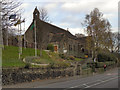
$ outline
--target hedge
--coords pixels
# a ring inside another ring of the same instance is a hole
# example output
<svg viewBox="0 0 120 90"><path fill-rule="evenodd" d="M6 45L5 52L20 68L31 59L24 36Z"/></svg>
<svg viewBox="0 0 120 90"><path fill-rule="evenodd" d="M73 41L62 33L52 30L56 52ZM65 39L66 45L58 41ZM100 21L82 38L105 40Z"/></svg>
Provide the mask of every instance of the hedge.
<svg viewBox="0 0 120 90"><path fill-rule="evenodd" d="M100 68L104 67L104 63L105 64L108 66L114 65L116 63L113 61L108 61L106 62L99 62L91 63L87 63L87 67L93 68L91 67L95 66L96 68Z"/></svg>
<svg viewBox="0 0 120 90"><path fill-rule="evenodd" d="M105 53L98 53L97 58L98 62L102 62L111 61L116 61L117 60L114 54L110 53L111 52L107 52Z"/></svg>
<svg viewBox="0 0 120 90"><path fill-rule="evenodd" d="M54 47L53 44L48 44L47 49L48 50L52 51L53 52L54 51Z"/></svg>
<svg viewBox="0 0 120 90"><path fill-rule="evenodd" d="M108 66L114 65L116 63L113 61L110 61L106 62L97 62L97 66L95 67L100 68L102 68L104 65L105 64Z"/></svg>

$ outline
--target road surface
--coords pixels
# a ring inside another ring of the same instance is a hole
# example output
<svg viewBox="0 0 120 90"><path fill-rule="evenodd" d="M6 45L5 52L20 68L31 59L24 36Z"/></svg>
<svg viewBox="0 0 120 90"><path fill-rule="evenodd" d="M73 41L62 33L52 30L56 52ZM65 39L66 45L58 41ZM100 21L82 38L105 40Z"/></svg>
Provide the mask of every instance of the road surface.
<svg viewBox="0 0 120 90"><path fill-rule="evenodd" d="M62 88L66 90L69 89L79 88L79 90L83 89L92 88L118 88L119 84L118 86L118 69L116 68L111 70L105 72L105 73L93 75L86 77L82 77L78 76L65 78L57 79L46 80L36 81L28 83L25 83L13 85L3 86L5 88Z"/></svg>
<svg viewBox="0 0 120 90"><path fill-rule="evenodd" d="M58 82L44 85L41 85L35 88L68 88L66 89L73 88L118 88L118 69L114 69L110 71L103 74L101 74L97 75L84 78L78 78L74 80L66 81L62 82Z"/></svg>

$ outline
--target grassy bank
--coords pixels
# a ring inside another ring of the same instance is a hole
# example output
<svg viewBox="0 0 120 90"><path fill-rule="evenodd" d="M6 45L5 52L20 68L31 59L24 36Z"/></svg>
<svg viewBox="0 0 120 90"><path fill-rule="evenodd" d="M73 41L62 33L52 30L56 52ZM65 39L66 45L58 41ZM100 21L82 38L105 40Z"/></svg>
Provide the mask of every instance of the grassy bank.
<svg viewBox="0 0 120 90"><path fill-rule="evenodd" d="M23 67L27 64L23 62L22 59L28 57L34 56L35 50L32 48L25 48L27 49L23 48L23 52L21 56L21 60L18 59L19 53L19 48L14 46L5 46L4 50L3 48L2 59L3 59L2 62L2 66L5 67ZM49 52L49 53L45 51L42 51L42 57L35 59L32 60L32 62L41 63L45 64L48 63L53 63L54 61L54 64L58 65L59 63L59 65L63 64L64 65L66 63L65 60L61 59L58 54L53 52ZM38 49L37 51L38 57L40 53L40 52Z"/></svg>

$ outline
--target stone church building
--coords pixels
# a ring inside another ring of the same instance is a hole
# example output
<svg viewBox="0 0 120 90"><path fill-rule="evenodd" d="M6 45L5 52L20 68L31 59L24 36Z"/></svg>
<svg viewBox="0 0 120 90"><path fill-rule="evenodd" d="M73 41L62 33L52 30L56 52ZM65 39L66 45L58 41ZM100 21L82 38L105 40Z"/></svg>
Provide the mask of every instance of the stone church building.
<svg viewBox="0 0 120 90"><path fill-rule="evenodd" d="M37 8L38 7L36 7L33 13L33 20L31 24L28 28L26 32L25 33L25 37L26 47L33 48L35 47L35 28L33 29L31 29L34 24L34 20L36 23L36 34L37 48L39 49L41 48L45 50L46 49L47 49L48 44L53 44L54 46L54 50L55 52L64 53L69 55L78 56L81 54L79 53L84 53L85 45L85 43L86 37L83 37L79 38L71 34L68 30L63 30L65 29L60 28L49 23L45 22L41 20L40 21L39 14L40 14Z"/></svg>

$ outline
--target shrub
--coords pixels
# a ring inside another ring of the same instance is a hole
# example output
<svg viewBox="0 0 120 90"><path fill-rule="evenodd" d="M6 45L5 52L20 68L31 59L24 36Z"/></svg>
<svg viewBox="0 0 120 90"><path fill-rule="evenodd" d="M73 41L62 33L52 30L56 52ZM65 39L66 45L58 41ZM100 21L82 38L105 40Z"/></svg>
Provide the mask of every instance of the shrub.
<svg viewBox="0 0 120 90"><path fill-rule="evenodd" d="M24 67L25 69L29 69L30 68L30 64L28 63L26 63Z"/></svg>
<svg viewBox="0 0 120 90"><path fill-rule="evenodd" d="M55 63L51 63L49 64L49 68L53 68L51 69L58 68L65 68L70 67L70 63L60 62L53 62Z"/></svg>
<svg viewBox="0 0 120 90"><path fill-rule="evenodd" d="M88 63L87 62L87 67L92 68L95 64L95 68L103 68L105 63L108 67L109 66L114 65L116 63L113 61L109 61L105 62L98 62L92 63L94 62Z"/></svg>
<svg viewBox="0 0 120 90"><path fill-rule="evenodd" d="M105 64L108 66L110 66L116 63L113 61L108 61L106 62L97 62L97 66L98 68L102 68L104 65Z"/></svg>
<svg viewBox="0 0 120 90"><path fill-rule="evenodd" d="M48 67L53 68L54 68L55 63L54 65L54 63L50 63Z"/></svg>
<svg viewBox="0 0 120 90"><path fill-rule="evenodd" d="M75 60L75 57L73 56L69 56L70 61L71 60Z"/></svg>
<svg viewBox="0 0 120 90"><path fill-rule="evenodd" d="M48 50L52 51L53 52L54 51L54 47L53 44L48 44L47 49Z"/></svg>
<svg viewBox="0 0 120 90"><path fill-rule="evenodd" d="M116 58L112 53L108 52L109 53L99 53L97 56L98 62L113 61L116 61Z"/></svg>
<svg viewBox="0 0 120 90"><path fill-rule="evenodd" d="M64 59L65 59L65 55L63 54L59 54L60 57Z"/></svg>
<svg viewBox="0 0 120 90"><path fill-rule="evenodd" d="M84 53L80 53L79 56L79 58L85 59L85 54Z"/></svg>

